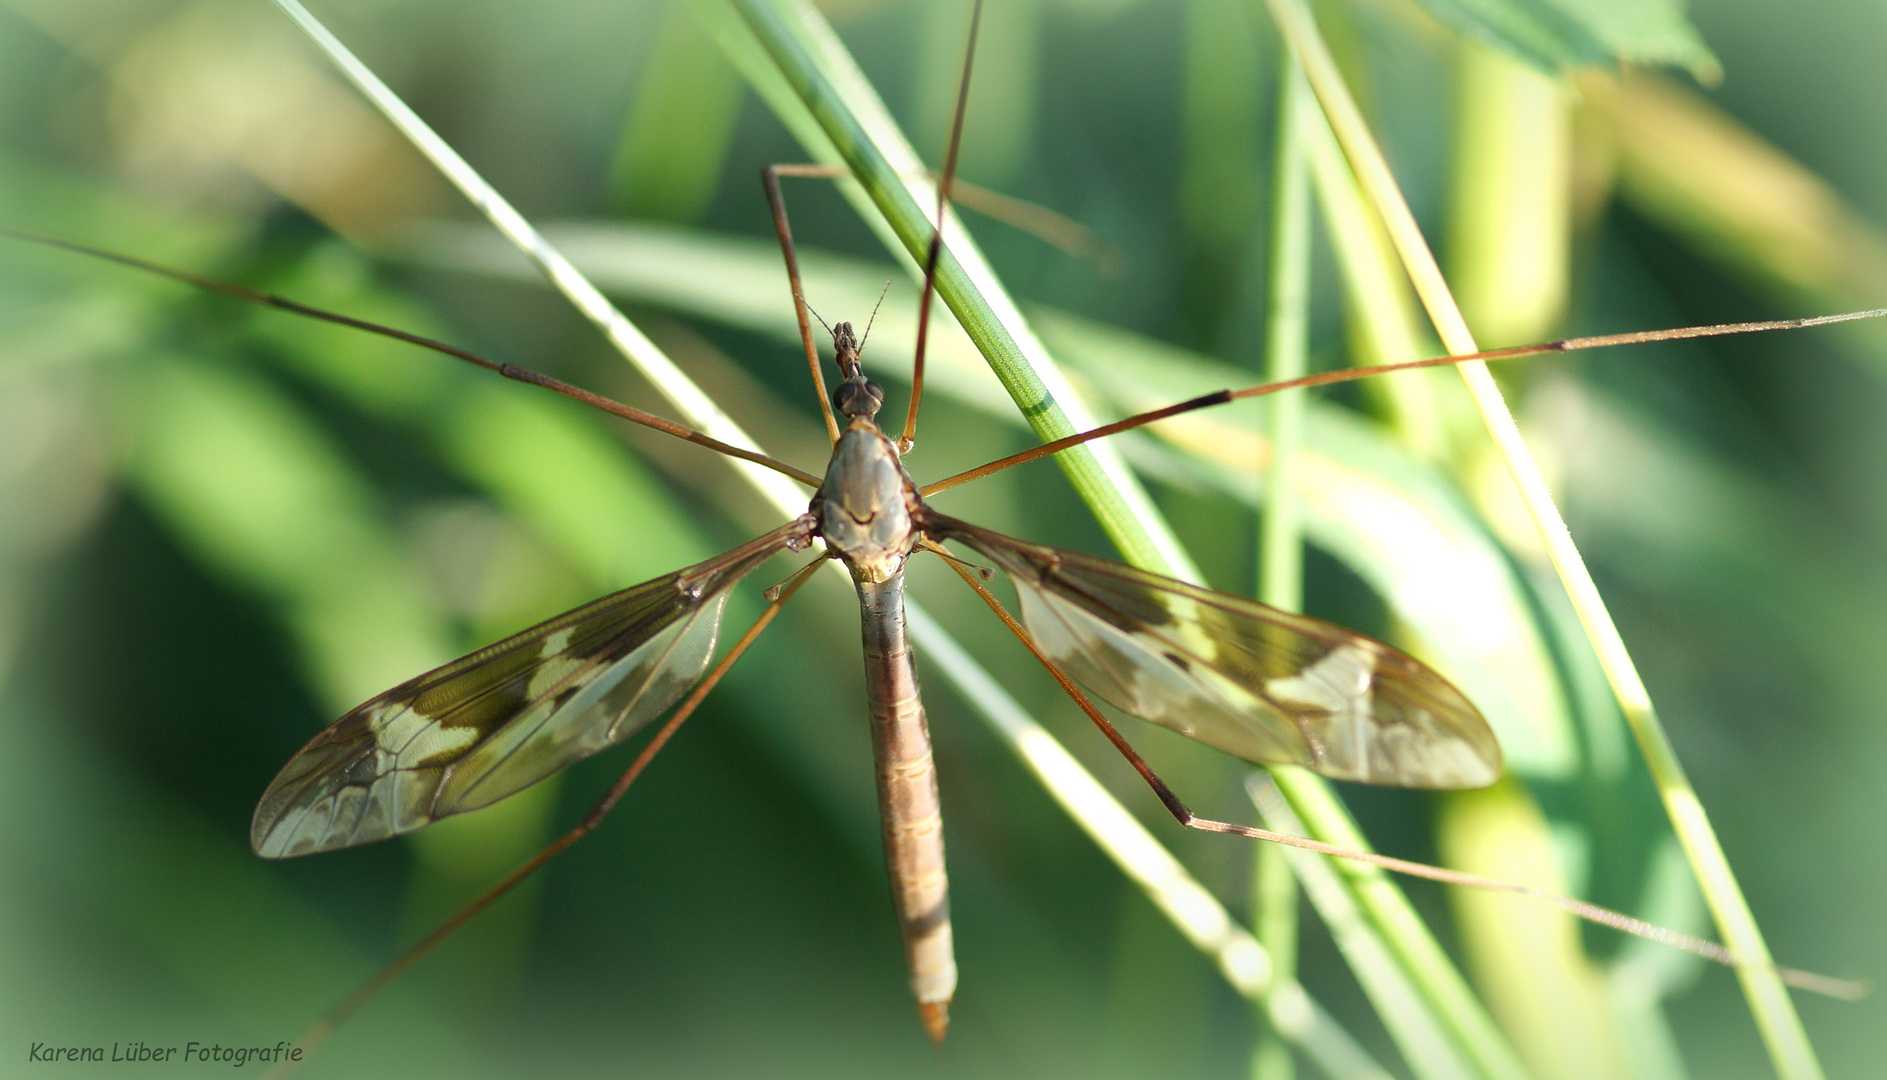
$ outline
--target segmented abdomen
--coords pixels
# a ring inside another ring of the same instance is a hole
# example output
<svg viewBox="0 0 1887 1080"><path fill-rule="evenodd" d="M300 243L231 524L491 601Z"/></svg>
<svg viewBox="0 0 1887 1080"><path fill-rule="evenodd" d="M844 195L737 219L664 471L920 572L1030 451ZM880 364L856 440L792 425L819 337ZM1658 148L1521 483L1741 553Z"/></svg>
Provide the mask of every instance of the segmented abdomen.
<svg viewBox="0 0 1887 1080"><path fill-rule="evenodd" d="M916 998L934 1037L941 1037L944 1011L954 992L957 977L949 912L939 796L926 718L921 701L902 608L902 573L882 583L859 582L868 700L887 867Z"/></svg>

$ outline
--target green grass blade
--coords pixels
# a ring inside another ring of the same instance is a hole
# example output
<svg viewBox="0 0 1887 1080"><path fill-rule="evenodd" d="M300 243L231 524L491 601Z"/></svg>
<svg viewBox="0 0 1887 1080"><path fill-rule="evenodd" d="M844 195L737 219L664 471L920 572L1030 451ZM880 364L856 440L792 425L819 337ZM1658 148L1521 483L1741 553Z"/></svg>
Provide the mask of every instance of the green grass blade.
<svg viewBox="0 0 1887 1080"><path fill-rule="evenodd" d="M1290 976L1278 973L1265 949L1168 850L993 679L919 607L909 609L913 632L932 639L925 657L950 675L955 685L1070 814L1144 892L1194 946L1209 956L1237 992L1259 1006L1275 1029L1333 1077L1379 1077L1387 1075L1350 1036L1334 1024Z"/></svg>
<svg viewBox="0 0 1887 1080"><path fill-rule="evenodd" d="M525 253L570 302L599 328L618 350L674 403L692 425L722 441L751 450L752 440L706 395L690 382L664 353L597 291L520 213L296 0L274 0L279 9L315 44L376 108L418 148L519 250ZM805 494L788 478L750 462L736 462L758 488L788 517L801 512Z"/></svg>
<svg viewBox="0 0 1887 1080"><path fill-rule="evenodd" d="M1540 532L1603 665L1728 947L1747 963L1736 971L1776 1069L1788 1080L1818 1080L1824 1074L1793 1004L1773 967L1769 950L1708 818L1656 714L1645 685L1499 393L1483 365L1464 365L1460 370ZM1470 353L1477 347L1389 170L1302 0L1267 0L1274 16L1302 62L1363 186L1383 218L1440 335L1451 352Z"/></svg>
<svg viewBox="0 0 1887 1080"><path fill-rule="evenodd" d="M733 0L734 7L865 191L912 260L928 250L936 192L917 155L824 20L809 4ZM1047 441L1093 426L1092 421L954 214L945 213L945 247L938 266L937 294L957 317L1033 427ZM1082 445L1057 456L1057 462L1129 562L1194 580L1198 573L1138 483L1110 447Z"/></svg>
<svg viewBox="0 0 1887 1080"><path fill-rule="evenodd" d="M1292 848L1280 848L1344 957L1411 1070L1420 1080L1438 1080L1486 1075L1464 1056L1455 1037L1428 1006L1427 995L1413 980L1402 961L1387 947L1375 924L1340 871L1341 861ZM1246 786L1266 828L1302 836L1303 825L1272 781L1256 775Z"/></svg>
<svg viewBox="0 0 1887 1080"><path fill-rule="evenodd" d="M1281 65L1274 122L1274 159L1267 284L1265 382L1299 378L1308 371L1311 252L1311 202L1307 159L1302 129L1312 102L1300 68L1288 59ZM1297 461L1303 437L1305 393L1293 391L1269 396L1263 401L1270 454L1265 466L1267 500L1259 521L1257 596L1264 603L1289 611L1303 610L1303 542ZM1256 853L1252 887L1253 918L1261 940L1283 972L1293 973L1297 946L1298 901L1288 849L1267 844ZM1273 1031L1264 1030L1253 1053L1253 1080L1292 1080L1293 1064Z"/></svg>

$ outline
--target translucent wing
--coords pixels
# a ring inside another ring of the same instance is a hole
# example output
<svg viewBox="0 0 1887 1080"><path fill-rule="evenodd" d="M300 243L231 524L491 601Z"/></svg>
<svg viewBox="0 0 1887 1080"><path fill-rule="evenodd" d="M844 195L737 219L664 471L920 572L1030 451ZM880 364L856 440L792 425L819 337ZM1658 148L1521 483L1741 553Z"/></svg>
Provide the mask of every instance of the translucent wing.
<svg viewBox="0 0 1887 1080"><path fill-rule="evenodd" d="M404 683L352 710L314 738L288 762L264 794L253 819L251 839L257 854L272 858L296 856L368 843L419 828L438 818L486 806L625 738L666 710L698 680L712 657L728 589L780 550L803 546L808 529L797 522L706 562L599 599Z"/></svg>
<svg viewBox="0 0 1887 1080"><path fill-rule="evenodd" d="M1441 675L1391 646L1320 621L1086 555L1029 543L939 515L925 529L934 538L959 540L1003 568L1017 585L1024 621L1039 647L1073 679L1121 710L1254 763L1304 765L1328 777L1415 788L1466 788L1490 785L1502 771L1499 744L1478 710Z"/></svg>

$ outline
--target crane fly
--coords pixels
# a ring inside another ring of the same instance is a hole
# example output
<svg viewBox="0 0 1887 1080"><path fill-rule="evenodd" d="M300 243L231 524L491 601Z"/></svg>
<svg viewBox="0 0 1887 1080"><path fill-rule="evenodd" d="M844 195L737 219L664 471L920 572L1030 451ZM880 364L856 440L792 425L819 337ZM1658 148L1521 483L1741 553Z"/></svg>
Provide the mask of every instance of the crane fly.
<svg viewBox="0 0 1887 1080"><path fill-rule="evenodd" d="M957 982L935 766L902 606L906 562L921 551L946 557L1124 753L1183 825L1287 842L1452 882L1532 891L1193 816L1083 694L1251 763L1301 765L1330 778L1429 790L1485 787L1503 772L1499 742L1474 704L1442 675L1394 647L1341 627L1113 562L1018 539L934 511L925 499L940 490L1098 438L1232 399L1359 377L1347 371L1197 398L1070 436L921 487L905 470L921 392L927 315L942 238L935 232L927 258L912 397L901 436L893 440L877 423L885 392L865 374L861 340L846 321L829 328L841 380L833 394L818 393L834 447L823 475L813 474L534 373L415 336L79 245L65 245L251 300L401 338L591 403L625 418L785 473L814 489L803 515L721 555L598 599L396 686L348 712L295 754L261 796L250 835L256 853L278 859L348 848L413 831L441 818L488 806L670 717L585 821L489 891L333 1014L338 1019L454 928L599 823L675 730L817 565L835 559L849 571L859 597L869 712L885 853L914 996L927 1032L942 1040ZM806 550L820 540L824 552L770 594L767 611L716 663L722 616L732 590L773 556ZM1385 366L1386 371L1656 340L1800 327L1878 314L1611 335ZM764 173L807 354L823 383L777 177L830 174L818 168L774 167ZM953 542L1006 573L1020 602L1014 618L944 546ZM1578 914L1636 933L1655 928L1580 902L1545 896ZM940 217L952 182L963 114L961 90L937 200ZM1691 939L1675 943L1733 963L1721 947Z"/></svg>
<svg viewBox="0 0 1887 1080"><path fill-rule="evenodd" d="M250 837L264 857L300 856L373 842L491 803L630 736L675 704L708 670L728 592L769 557L821 540L857 583L871 727L887 861L917 998L933 1036L941 1038L955 984L937 781L902 605L906 560L919 549L954 540L1006 570L1018 593L1030 639L1054 664L1109 704L1253 763L1302 765L1334 778L1418 788L1467 788L1491 784L1502 771L1498 743L1478 710L1442 676L1393 647L1339 627L1094 557L1030 543L932 511L875 419L885 395L864 373L850 323L832 328L843 379L833 399L844 426L823 480L802 517L723 555L593 602L398 686L356 708L317 736L285 766L260 801Z"/></svg>
<svg viewBox="0 0 1887 1080"><path fill-rule="evenodd" d="M1592 905L1456 873L1197 817L1158 779L1078 687L1118 709L1255 764L1299 765L1335 779L1422 789L1462 789L1491 785L1503 771L1499 743L1478 709L1440 673L1392 646L1336 625L1081 553L1032 543L938 513L925 495L1068 446L1237 398L1354 378L1348 371L1211 395L1102 426L920 488L905 471L899 447L876 423L885 391L866 376L853 326L842 321L831 329L841 381L830 402L839 436L822 480L782 464L783 472L818 483L804 515L719 556L591 602L410 680L364 703L315 736L270 783L252 820L251 845L263 857L284 858L348 848L413 831L443 817L482 808L635 734L688 695L686 701L587 820L441 929L449 930L599 822L674 729L812 570L828 557L845 564L859 596L871 733L887 866L915 996L926 1031L941 1041L956 980L936 772L902 607L906 562L920 550L940 553L971 582L1188 826L1287 842L1424 876L1541 896L1583 916L1735 962L1720 946L1673 934ZM806 549L823 540L825 553L771 593L772 606L710 673L729 591L772 556ZM1584 338L1473 354L1483 360L1664 339L1800 327L1880 314L1873 313ZM1006 571L1022 604L1018 622L941 545L954 541ZM805 310L773 169L767 178L802 316ZM564 390L554 379L484 361L509 376ZM1440 357L1382 370L1457 364L1467 357ZM1818 978L1784 970L1796 982Z"/></svg>
<svg viewBox="0 0 1887 1080"><path fill-rule="evenodd" d="M841 381L828 404L821 385L820 402L835 449L804 515L731 552L588 604L407 682L355 708L316 737L285 766L260 800L251 831L252 847L264 857L290 857L356 846L415 830L439 818L489 805L634 734L677 702L708 670L729 590L762 562L817 540L851 573L860 604L868 704L886 863L914 994L925 1030L941 1042L957 982L936 771L902 604L905 564L913 552L954 540L1006 570L1017 589L1032 650L1112 705L1254 763L1298 764L1335 778L1428 788L1485 787L1502 771L1498 742L1477 709L1444 678L1392 647L1335 626L1099 559L1028 543L934 512L901 462L915 434L930 296L942 242L940 230L931 239L920 306L913 389L901 439L894 443L876 424L885 391L866 376L851 323L830 328ZM815 383L822 383L778 176L811 170L774 167L763 174ZM979 4L938 195L939 221L955 173Z"/></svg>

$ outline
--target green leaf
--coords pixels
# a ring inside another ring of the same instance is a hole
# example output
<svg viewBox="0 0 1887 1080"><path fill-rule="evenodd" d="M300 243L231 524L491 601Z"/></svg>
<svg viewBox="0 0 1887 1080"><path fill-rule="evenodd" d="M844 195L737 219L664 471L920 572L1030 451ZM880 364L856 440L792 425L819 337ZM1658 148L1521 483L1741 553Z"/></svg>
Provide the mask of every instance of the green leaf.
<svg viewBox="0 0 1887 1080"><path fill-rule="evenodd" d="M1629 62L1682 67L1704 83L1720 78L1722 65L1684 14L1681 0L1417 0L1429 13L1472 38L1502 50L1549 74L1559 74L1564 68Z"/></svg>
<svg viewBox="0 0 1887 1080"><path fill-rule="evenodd" d="M685 4L678 0L667 11L647 53L646 65L625 122L611 174L612 195L621 210L631 215L686 222L698 219L707 210L719 187L736 129L744 89L740 78Z"/></svg>

